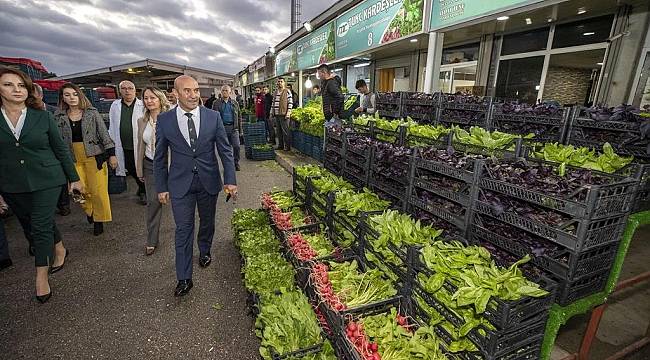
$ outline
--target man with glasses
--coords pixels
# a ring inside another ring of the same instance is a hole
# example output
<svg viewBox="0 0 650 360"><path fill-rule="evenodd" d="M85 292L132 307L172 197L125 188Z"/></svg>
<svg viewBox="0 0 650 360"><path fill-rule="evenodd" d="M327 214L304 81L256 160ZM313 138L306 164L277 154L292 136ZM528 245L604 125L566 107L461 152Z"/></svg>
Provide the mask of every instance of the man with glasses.
<svg viewBox="0 0 650 360"><path fill-rule="evenodd" d="M136 98L136 88L132 81L125 80L119 83L119 89L121 98L114 101L111 105L109 115L110 126L109 127L109 134L115 144L115 153L117 160L111 160L113 162L117 161L117 164L110 163L111 167L117 166L116 171L116 175L121 176L126 176L126 172L134 178L138 187L137 195L141 204L146 206L146 193L144 183L137 176L135 166L135 159L134 155L137 151L138 119L142 117L144 113L144 106L141 100Z"/></svg>

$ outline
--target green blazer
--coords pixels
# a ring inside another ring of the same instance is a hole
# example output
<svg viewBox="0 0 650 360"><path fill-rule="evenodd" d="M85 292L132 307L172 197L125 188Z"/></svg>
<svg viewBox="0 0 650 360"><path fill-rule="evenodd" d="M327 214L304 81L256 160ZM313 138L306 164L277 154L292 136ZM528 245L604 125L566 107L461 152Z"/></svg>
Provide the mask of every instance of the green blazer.
<svg viewBox="0 0 650 360"><path fill-rule="evenodd" d="M78 181L79 177L75 169L68 147L63 141L60 133L51 113L28 108L25 121L20 138L16 140L7 123L6 119L0 114L0 192L11 193L17 193L32 192L63 185L68 182Z"/></svg>

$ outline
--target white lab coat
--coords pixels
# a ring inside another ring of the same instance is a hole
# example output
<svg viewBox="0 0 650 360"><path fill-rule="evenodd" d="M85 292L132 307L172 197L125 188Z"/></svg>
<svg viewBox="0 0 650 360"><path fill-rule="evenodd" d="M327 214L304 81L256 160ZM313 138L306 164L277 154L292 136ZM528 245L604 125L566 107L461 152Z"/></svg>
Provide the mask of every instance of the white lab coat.
<svg viewBox="0 0 650 360"><path fill-rule="evenodd" d="M115 145L115 154L118 160L118 167L116 170L116 175L121 176L126 176L125 158L120 136L120 127L122 99L116 99L111 105L109 113L109 134ZM142 101L136 98L132 117L134 155L138 155L138 138L137 140L138 132L138 119L144 115L144 106Z"/></svg>

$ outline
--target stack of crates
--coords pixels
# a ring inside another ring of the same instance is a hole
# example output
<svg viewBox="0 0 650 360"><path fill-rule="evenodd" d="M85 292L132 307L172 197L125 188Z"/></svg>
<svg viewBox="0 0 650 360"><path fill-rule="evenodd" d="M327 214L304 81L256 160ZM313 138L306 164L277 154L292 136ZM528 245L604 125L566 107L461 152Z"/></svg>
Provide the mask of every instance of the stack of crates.
<svg viewBox="0 0 650 360"><path fill-rule="evenodd" d="M266 124L262 121L257 122L243 122L243 133L245 148L245 155L247 159L256 160L270 160L275 158L275 153L272 147L269 149L258 149L260 146L267 145Z"/></svg>

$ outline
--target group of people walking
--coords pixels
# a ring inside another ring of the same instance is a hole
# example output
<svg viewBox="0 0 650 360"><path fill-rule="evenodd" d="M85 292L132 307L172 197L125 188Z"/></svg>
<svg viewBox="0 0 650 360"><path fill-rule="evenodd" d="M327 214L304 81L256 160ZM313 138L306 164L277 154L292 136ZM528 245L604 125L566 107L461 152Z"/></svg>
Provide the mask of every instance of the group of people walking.
<svg viewBox="0 0 650 360"><path fill-rule="evenodd" d="M230 87L222 87L222 99L212 105L213 111L202 106L198 84L193 78L183 75L175 80L173 94L179 103L172 109L166 92L153 87L144 88L141 100L137 98L135 85L129 81L119 83L120 98L112 103L109 114L110 125L107 130L101 115L76 84L67 83L60 88L58 107L54 109L42 101L42 89L21 71L8 68L0 68L0 106L3 118L0 122L0 217L11 209L18 220L29 243L29 252L35 257L36 273L36 299L44 304L52 294L48 276L62 270L69 253L53 218L57 207L61 215L69 215L69 198L80 204L96 236L104 232L103 224L112 220L108 183L109 167L118 176L132 175L137 185L139 201L147 206L146 219L148 233L144 253L152 256L158 245L162 206L170 202L176 225L176 268L178 281L175 296L186 295L192 287L192 261L195 207L198 209L200 220L198 239L200 253L199 264L204 268L212 262L210 252L214 230L217 195L222 189L232 196L237 196L235 171L239 170L239 129L241 125L239 106L230 100ZM4 225L0 219L0 270L11 266ZM224 171L222 179L215 153L219 153Z"/></svg>

